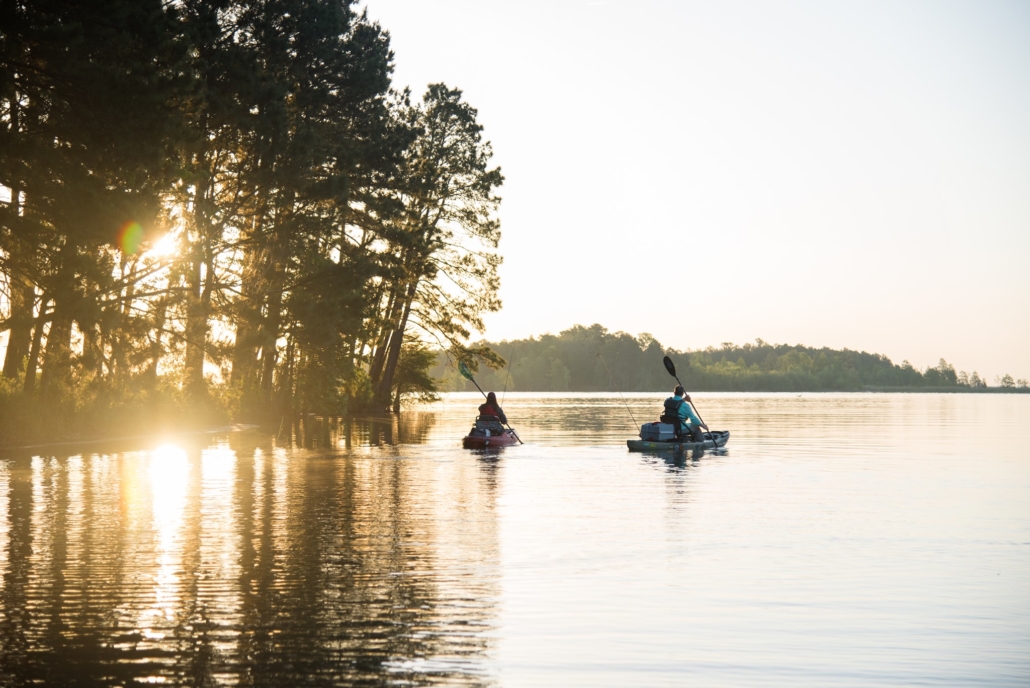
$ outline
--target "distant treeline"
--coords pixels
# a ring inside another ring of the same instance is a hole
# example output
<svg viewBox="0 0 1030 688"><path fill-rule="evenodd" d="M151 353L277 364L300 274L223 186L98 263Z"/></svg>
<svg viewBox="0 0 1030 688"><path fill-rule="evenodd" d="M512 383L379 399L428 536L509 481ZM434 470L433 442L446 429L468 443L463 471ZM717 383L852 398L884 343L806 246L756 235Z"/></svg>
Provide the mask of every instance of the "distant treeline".
<svg viewBox="0 0 1030 688"><path fill-rule="evenodd" d="M976 373L958 372L942 358L937 366L920 371L904 360L899 366L882 354L766 343L760 339L742 346L730 343L695 351L681 351L664 346L648 333L635 336L622 332L611 332L597 323L589 327L577 325L556 335L548 334L521 340L483 343L499 355L510 359L510 368L482 369L475 375L483 389L506 389L524 391L657 391L670 389L674 382L662 366L662 356L668 354L675 364L681 380L692 391L858 391L869 389L898 390L987 388L987 383ZM451 357L441 352L431 374L441 381L442 391L476 390L456 373ZM1006 375L997 381L999 387L1026 389L1028 382Z"/></svg>

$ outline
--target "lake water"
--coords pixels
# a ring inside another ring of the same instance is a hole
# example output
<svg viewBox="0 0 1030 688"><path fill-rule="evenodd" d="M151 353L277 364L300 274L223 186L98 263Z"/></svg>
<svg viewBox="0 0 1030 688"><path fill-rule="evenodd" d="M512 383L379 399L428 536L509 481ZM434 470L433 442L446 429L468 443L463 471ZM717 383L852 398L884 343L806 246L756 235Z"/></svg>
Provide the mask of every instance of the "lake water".
<svg viewBox="0 0 1030 688"><path fill-rule="evenodd" d="M190 685L809 686L1030 686L1030 395L699 395L694 400L709 425L733 432L727 451L698 458L633 454L624 445L638 423L656 417L663 395L610 396L508 394L504 408L527 444L487 454L459 448L480 400L464 394L404 414L401 421L360 419L334 427L314 426L298 445L256 431L0 453L0 685L131 685L159 683Z"/></svg>

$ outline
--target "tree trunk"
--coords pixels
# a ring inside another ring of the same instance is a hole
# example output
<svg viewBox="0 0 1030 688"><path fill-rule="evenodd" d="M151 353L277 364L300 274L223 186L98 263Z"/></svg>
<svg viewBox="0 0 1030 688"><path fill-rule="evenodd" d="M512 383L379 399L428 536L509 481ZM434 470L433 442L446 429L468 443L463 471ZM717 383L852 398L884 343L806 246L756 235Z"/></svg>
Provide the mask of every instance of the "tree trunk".
<svg viewBox="0 0 1030 688"><path fill-rule="evenodd" d="M198 258L192 263L189 278L189 292L187 298L187 320L185 329L186 341L185 364L185 385L190 394L200 394L205 391L204 374L203 370L207 337L209 328L211 286L213 277L211 261ZM205 274L201 275L203 265Z"/></svg>
<svg viewBox="0 0 1030 688"><path fill-rule="evenodd" d="M131 309L135 291L134 282L136 271L136 264L134 260L130 269L127 285L123 293L119 294L120 303L119 310L119 327L115 328L111 341L111 359L110 363L113 369L115 381L121 383L128 379L130 371L126 357L126 340L128 336L129 323L132 316ZM123 257L121 271L124 278L125 272L125 262Z"/></svg>
<svg viewBox="0 0 1030 688"><path fill-rule="evenodd" d="M8 378L17 378L24 368L25 358L28 354L31 346L33 326L33 310L35 303L35 291L33 285L25 283L15 276L11 276L11 323L7 349L4 364L3 375Z"/></svg>
<svg viewBox="0 0 1030 688"><path fill-rule="evenodd" d="M401 312L402 303L398 295L398 290L394 289L391 294L387 320L379 337L369 371L369 378L372 383L377 385L381 376L389 345L391 333L396 328Z"/></svg>
<svg viewBox="0 0 1030 688"><path fill-rule="evenodd" d="M263 298L261 294L262 280L259 267L260 259L260 249L247 251L245 256L241 282L241 297L237 303L237 325L234 343L232 366L230 378L231 383L246 388L255 381L257 370L257 354L260 342L260 315Z"/></svg>
<svg viewBox="0 0 1030 688"><path fill-rule="evenodd" d="M197 162L204 170L204 174L197 186L192 198L193 208L190 219L196 239L191 249L189 270L186 276L187 281L184 370L184 385L189 395L204 395L206 391L204 371L209 325L211 292L214 281L212 243L214 192L208 168L212 163L207 159L208 151L200 154ZM207 131L205 116L201 129ZM221 232L216 232L216 236L221 236Z"/></svg>
<svg viewBox="0 0 1030 688"><path fill-rule="evenodd" d="M154 339L151 344L149 353L150 361L144 375L145 381L149 387L155 387L157 383L159 362L163 354L163 332L167 317L168 299L162 298L155 304Z"/></svg>
<svg viewBox="0 0 1030 688"><path fill-rule="evenodd" d="M262 337L262 374L261 381L264 401L269 405L272 400L273 379L277 355L277 343L281 321L282 299L281 278L276 278L268 296L267 315L264 322Z"/></svg>
<svg viewBox="0 0 1030 688"><path fill-rule="evenodd" d="M48 300L45 296L41 299L40 312L35 321L33 331L33 336L31 346L27 360L25 378L23 388L26 396L31 397L35 389L36 377L43 332L43 329L47 321L47 312Z"/></svg>
<svg viewBox="0 0 1030 688"><path fill-rule="evenodd" d="M58 386L70 384L71 370L71 354L70 345L72 318L58 314L54 319L48 333L42 373L40 383L40 395L42 399L47 400L60 396L61 390Z"/></svg>
<svg viewBox="0 0 1030 688"><path fill-rule="evenodd" d="M407 321L409 317L418 282L417 277L409 284L404 302L403 314L397 328L392 332L387 358L382 377L376 390L376 399L385 405L389 403L392 389L392 380L398 363Z"/></svg>
<svg viewBox="0 0 1030 688"><path fill-rule="evenodd" d="M292 336L288 336L285 356L284 369L280 384L280 402L278 411L284 417L288 415L292 418L293 414L293 400L295 345Z"/></svg>
<svg viewBox="0 0 1030 688"><path fill-rule="evenodd" d="M29 352L31 344L35 298L35 287L19 273L20 267L19 255L10 256L13 270L9 273L11 323L7 349L4 364L3 375L8 378L16 378L22 372L25 358ZM21 196L21 188L11 188L12 215L16 218L22 215ZM11 114L12 130L17 132L19 110L16 99L11 104Z"/></svg>
<svg viewBox="0 0 1030 688"><path fill-rule="evenodd" d="M355 354L356 359L354 363L357 366L368 362L370 370L375 351L375 348L379 342L378 336L373 339L374 332L369 329L354 334L352 341L352 350ZM380 307L386 289L385 282L380 282L376 290L376 295L368 302L376 313L380 312ZM367 354L365 347L369 347Z"/></svg>
<svg viewBox="0 0 1030 688"><path fill-rule="evenodd" d="M100 381L103 377L104 359L101 335L95 323L89 323L77 322L83 337L83 368L92 372L94 379Z"/></svg>

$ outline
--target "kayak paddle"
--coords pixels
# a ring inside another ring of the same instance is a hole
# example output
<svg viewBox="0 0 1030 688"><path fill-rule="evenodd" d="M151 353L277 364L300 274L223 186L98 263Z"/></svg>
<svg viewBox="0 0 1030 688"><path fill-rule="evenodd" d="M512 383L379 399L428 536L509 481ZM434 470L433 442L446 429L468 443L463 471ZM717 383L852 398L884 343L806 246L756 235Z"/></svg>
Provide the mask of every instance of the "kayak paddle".
<svg viewBox="0 0 1030 688"><path fill-rule="evenodd" d="M485 398L488 396L486 394L474 379L471 372L463 361L459 361L457 368L459 373L465 378L473 382L473 383ZM510 425L511 424L505 424L515 437L521 444L524 444L518 435Z"/></svg>

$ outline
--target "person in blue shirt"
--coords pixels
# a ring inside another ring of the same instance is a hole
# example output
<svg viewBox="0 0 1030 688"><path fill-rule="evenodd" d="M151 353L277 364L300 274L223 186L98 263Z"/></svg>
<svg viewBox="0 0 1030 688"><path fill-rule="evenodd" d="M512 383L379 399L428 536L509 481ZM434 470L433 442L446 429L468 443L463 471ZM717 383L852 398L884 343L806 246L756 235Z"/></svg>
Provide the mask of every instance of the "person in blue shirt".
<svg viewBox="0 0 1030 688"><path fill-rule="evenodd" d="M665 410L663 420L675 418L678 422L678 434L688 434L695 441L703 441L702 427L706 432L709 428L701 422L694 412L690 403L691 399L682 386L677 385L674 391L674 396L669 398L664 402Z"/></svg>

